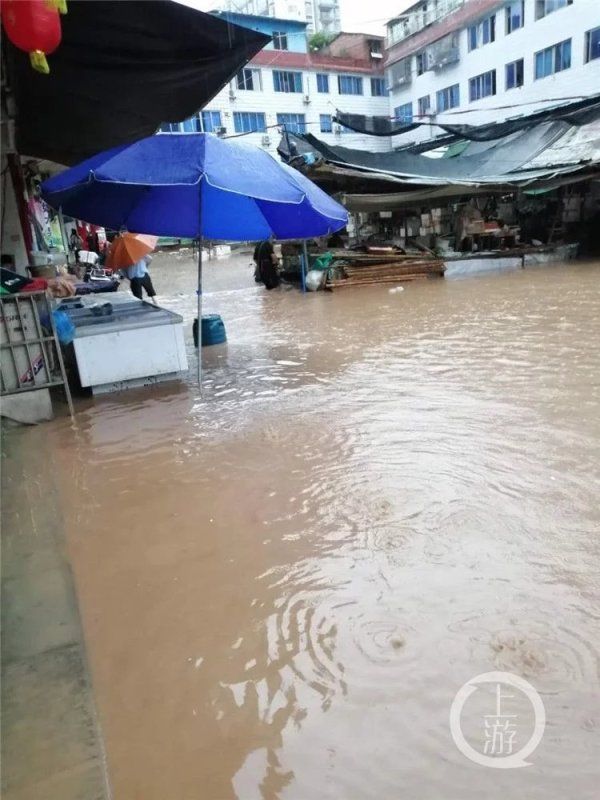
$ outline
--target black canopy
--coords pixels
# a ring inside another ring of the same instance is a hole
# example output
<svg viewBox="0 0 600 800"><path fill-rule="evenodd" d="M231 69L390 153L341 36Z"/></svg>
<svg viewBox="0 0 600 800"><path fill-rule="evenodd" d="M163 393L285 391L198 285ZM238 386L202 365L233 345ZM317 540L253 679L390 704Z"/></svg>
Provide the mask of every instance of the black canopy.
<svg viewBox="0 0 600 800"><path fill-rule="evenodd" d="M600 95L596 94L568 104L563 104L524 115L513 117L499 123L495 122L481 125L454 124L426 119L408 123L386 117L376 116L368 116L336 111L333 120L358 133L375 136L388 137L407 133L421 126L434 125L455 138L482 142L497 140L513 133L532 128L544 122L563 121L575 126L583 125L596 118L600 107Z"/></svg>
<svg viewBox="0 0 600 800"><path fill-rule="evenodd" d="M16 145L21 154L71 165L105 149L150 135L164 122L186 119L209 102L218 92L269 40L267 36L168 0L69 0L67 15L61 17L63 35L61 45L48 59L51 71L49 75L38 74L31 68L28 55L12 46L3 35L10 83L16 103Z"/></svg>

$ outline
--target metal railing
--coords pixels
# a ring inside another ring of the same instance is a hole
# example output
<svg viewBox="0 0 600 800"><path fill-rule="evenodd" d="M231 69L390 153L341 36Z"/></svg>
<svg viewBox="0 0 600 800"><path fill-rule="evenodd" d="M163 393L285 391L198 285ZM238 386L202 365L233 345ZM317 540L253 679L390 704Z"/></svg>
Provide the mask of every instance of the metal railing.
<svg viewBox="0 0 600 800"><path fill-rule="evenodd" d="M66 399L71 416L75 416L72 401L49 298L45 291L5 295L0 295L0 395L4 396L59 386L63 386Z"/></svg>

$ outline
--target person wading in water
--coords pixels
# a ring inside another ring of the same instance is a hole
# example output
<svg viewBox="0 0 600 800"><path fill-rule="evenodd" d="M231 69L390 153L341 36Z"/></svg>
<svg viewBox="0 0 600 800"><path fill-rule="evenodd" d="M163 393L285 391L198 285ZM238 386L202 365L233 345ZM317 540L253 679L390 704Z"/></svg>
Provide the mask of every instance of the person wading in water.
<svg viewBox="0 0 600 800"><path fill-rule="evenodd" d="M278 287L280 283L279 273L277 268L278 260L274 252L273 246L271 240L265 240L258 243L255 248L253 258L256 265L255 274L255 278L258 282L262 282L268 290Z"/></svg>

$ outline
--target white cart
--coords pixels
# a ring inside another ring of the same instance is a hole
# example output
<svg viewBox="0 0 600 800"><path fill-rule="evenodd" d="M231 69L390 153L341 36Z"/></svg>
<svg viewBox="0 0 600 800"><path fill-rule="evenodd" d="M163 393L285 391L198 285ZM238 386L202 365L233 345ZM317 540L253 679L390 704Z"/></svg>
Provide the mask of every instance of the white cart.
<svg viewBox="0 0 600 800"><path fill-rule="evenodd" d="M61 303L61 308L67 311L75 326L74 351L82 387L91 387L94 394L115 391L180 378L188 369L183 329L183 318L176 313L126 295L96 295L70 299Z"/></svg>

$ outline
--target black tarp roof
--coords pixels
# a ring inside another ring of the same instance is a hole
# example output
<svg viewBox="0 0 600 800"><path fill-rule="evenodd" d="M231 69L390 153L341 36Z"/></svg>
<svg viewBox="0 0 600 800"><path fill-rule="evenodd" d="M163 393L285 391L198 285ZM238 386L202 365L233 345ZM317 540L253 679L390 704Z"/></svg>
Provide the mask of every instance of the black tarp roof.
<svg viewBox="0 0 600 800"><path fill-rule="evenodd" d="M462 153L452 158L434 158L404 150L373 152L329 145L309 134L301 135L283 134L278 150L284 160L290 160L289 149L293 150L291 164L301 168L300 159L294 159L293 155L311 153L316 159L315 165L305 168L316 182L326 184L329 191L363 192L367 191L392 192L438 188L454 188L459 192L470 187L501 187L505 190L511 186L525 185L533 182L554 179L558 176L583 171L598 171L600 167L600 103L597 98L590 98L584 113L582 108L570 119L564 107L553 120L547 117L531 126L525 117L519 129L503 136L504 126L499 126L500 137L482 142L471 141Z"/></svg>
<svg viewBox="0 0 600 800"><path fill-rule="evenodd" d="M595 118L600 104L600 94L568 103L560 102L556 105L538 111L496 122L481 125L453 124L429 119L407 123L387 117L369 116L347 113L337 110L333 120L356 132L381 137L386 137L405 134L421 126L436 126L451 136L453 140L462 139L482 142L495 140L536 126L544 122L555 121L564 121L572 125L582 125ZM506 110L515 108L510 106L505 106Z"/></svg>
<svg viewBox="0 0 600 800"><path fill-rule="evenodd" d="M69 0L67 14L61 17L62 43L48 59L51 71L49 75L38 74L31 68L28 55L12 46L3 33L3 47L6 58L9 82L16 105L16 147L21 154L71 165L105 149L153 134L162 122L184 120L207 104L218 92L270 39L264 35L169 0Z"/></svg>

